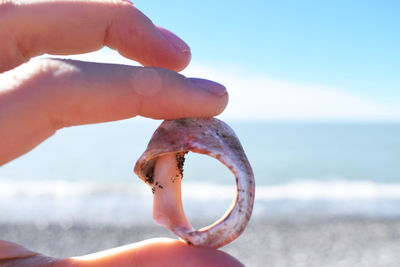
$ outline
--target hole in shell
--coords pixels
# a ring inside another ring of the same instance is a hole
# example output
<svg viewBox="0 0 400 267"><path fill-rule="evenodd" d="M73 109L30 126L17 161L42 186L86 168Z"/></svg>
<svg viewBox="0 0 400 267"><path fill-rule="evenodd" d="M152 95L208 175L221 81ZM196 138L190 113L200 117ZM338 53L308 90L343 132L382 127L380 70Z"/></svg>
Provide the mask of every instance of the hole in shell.
<svg viewBox="0 0 400 267"><path fill-rule="evenodd" d="M209 225L220 219L231 206L233 201L236 196L236 183L233 173L224 165L218 160L207 155L190 152L185 156L185 160L182 184L182 197L183 205L186 216L191 224L196 229L200 229Z"/></svg>

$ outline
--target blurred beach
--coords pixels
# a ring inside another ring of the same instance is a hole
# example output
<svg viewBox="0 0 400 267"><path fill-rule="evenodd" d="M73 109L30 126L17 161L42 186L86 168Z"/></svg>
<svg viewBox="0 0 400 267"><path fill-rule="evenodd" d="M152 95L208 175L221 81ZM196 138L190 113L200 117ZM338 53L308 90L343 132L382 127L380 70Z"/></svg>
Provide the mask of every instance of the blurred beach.
<svg viewBox="0 0 400 267"><path fill-rule="evenodd" d="M293 218L282 220L275 220L267 217L253 219L243 234L236 240L221 249L240 260L247 266L265 266L310 267L330 266L334 267L353 266L396 267L400 261L400 220L388 219L356 218L345 217L302 219ZM30 224L0 224L0 238L20 243L32 249L52 256L63 257L81 255L115 247L155 237L174 237L170 232L153 224L132 224L128 226L85 224L66 224L55 223L46 225Z"/></svg>
<svg viewBox="0 0 400 267"><path fill-rule="evenodd" d="M238 239L222 249L236 257L248 266L356 266L396 266L400 260L400 124L380 123L308 123L294 122L242 123L228 122L238 135L253 167L256 179L256 199L252 218L248 227ZM174 236L154 223L151 216L152 202L151 190L133 174L134 163L144 150L151 135L160 121L131 120L64 129L32 151L0 168L0 238L19 243L42 253L61 257L81 255L150 238ZM233 176L223 165L208 157L189 153L185 165L183 184L184 208L194 227L201 227L211 223L222 216L233 200L235 189Z"/></svg>

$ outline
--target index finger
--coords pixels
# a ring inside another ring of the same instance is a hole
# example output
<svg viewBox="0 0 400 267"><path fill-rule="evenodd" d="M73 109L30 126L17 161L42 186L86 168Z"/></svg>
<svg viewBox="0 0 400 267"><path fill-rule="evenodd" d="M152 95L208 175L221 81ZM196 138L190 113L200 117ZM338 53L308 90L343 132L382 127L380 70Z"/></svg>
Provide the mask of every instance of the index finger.
<svg viewBox="0 0 400 267"><path fill-rule="evenodd" d="M179 71L186 67L190 60L190 48L180 39L175 35L167 30L156 26L142 13L128 2L121 0L98 0L92 1L76 0L54 1L49 0L33 1L27 1L5 0L0 2L0 52L0 73L13 68L27 61L31 58L45 53L62 55L69 54L76 54L94 51L106 46L116 50L123 56L137 61L146 66L156 66Z"/></svg>

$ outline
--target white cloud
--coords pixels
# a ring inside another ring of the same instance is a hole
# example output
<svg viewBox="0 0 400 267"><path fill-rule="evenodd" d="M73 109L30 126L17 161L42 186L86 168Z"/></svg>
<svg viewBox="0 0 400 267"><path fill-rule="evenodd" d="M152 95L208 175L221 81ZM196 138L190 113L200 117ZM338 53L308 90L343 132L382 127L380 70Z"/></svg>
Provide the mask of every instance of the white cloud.
<svg viewBox="0 0 400 267"><path fill-rule="evenodd" d="M222 83L227 87L230 94L230 102L225 112L221 117L225 119L252 120L316 120L320 121L331 120L371 120L375 121L400 120L400 107L395 106L391 106L381 103L362 95L358 95L336 88L331 88L327 86L304 84L282 81L268 77L268 75L260 73L252 73L248 70L242 70L236 67L211 67L191 66L183 73L188 76L197 76L209 78Z"/></svg>
<svg viewBox="0 0 400 267"><path fill-rule="evenodd" d="M309 120L328 121L335 120L390 121L400 121L400 107L388 105L362 95L358 95L339 88L333 88L322 85L302 84L274 79L263 73L256 73L233 66L201 66L192 64L182 73L189 77L200 77L215 80L225 85L228 89L230 97L229 105L220 118L228 120ZM108 49L104 49L97 52L74 56L68 56L68 58L97 62L103 62L136 65L134 62L117 55L117 53Z"/></svg>

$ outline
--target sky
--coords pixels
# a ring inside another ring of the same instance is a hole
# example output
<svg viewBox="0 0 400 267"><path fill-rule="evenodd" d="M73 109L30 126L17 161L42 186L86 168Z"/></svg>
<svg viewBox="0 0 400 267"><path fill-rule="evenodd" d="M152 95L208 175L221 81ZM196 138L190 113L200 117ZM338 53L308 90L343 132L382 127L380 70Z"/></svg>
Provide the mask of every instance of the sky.
<svg viewBox="0 0 400 267"><path fill-rule="evenodd" d="M188 43L192 50L192 61L188 69L182 72L186 75L213 79L226 85L230 94L230 103L221 118L238 120L307 120L328 121L335 120L400 121L400 15L400 1L257 1L188 1L180 0L160 1L138 0L133 3L156 24L164 27L174 32ZM81 59L132 64L108 50L103 50L93 55L87 55Z"/></svg>

